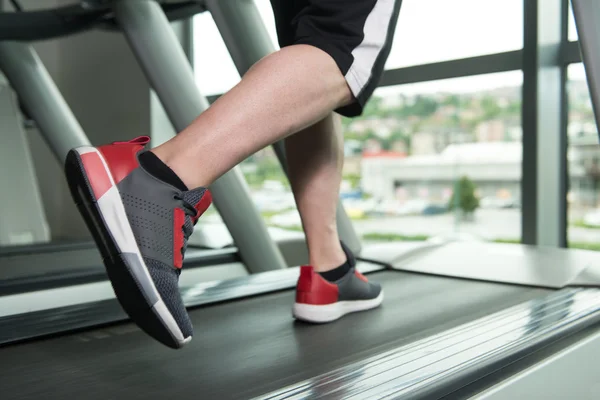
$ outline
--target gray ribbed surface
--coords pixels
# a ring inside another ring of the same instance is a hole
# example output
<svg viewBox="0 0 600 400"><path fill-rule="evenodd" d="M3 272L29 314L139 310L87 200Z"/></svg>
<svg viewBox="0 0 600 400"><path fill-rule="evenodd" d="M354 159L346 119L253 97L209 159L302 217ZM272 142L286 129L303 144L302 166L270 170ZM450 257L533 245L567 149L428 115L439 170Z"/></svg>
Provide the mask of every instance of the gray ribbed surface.
<svg viewBox="0 0 600 400"><path fill-rule="evenodd" d="M551 334L558 335L571 324L580 319L588 317L600 311L600 291L595 289L566 289L524 303L388 352L350 365L312 379L304 381L260 398L273 400L280 399L330 398L359 399L380 399L384 398L405 399L421 398L422 390L429 390L440 381L460 375L462 371L482 365L489 359L509 354L524 345L536 343Z"/></svg>

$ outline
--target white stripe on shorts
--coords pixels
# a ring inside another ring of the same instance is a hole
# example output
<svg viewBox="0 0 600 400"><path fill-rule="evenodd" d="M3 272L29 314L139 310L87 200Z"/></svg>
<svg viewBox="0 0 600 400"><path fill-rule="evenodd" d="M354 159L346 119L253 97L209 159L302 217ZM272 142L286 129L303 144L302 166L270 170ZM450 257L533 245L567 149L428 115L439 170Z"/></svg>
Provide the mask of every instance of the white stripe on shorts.
<svg viewBox="0 0 600 400"><path fill-rule="evenodd" d="M388 30L394 10L396 0L378 0L373 9L366 19L363 30L364 34L363 42L352 51L354 60L345 77L355 97L357 97L370 80L373 68L378 56L384 47L387 37Z"/></svg>

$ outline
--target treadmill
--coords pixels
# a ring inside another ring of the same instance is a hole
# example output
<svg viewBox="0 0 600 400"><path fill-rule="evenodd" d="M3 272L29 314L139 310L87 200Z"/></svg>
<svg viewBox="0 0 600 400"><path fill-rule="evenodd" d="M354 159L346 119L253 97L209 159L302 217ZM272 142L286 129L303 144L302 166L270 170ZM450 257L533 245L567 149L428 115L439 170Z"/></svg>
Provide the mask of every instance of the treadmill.
<svg viewBox="0 0 600 400"><path fill-rule="evenodd" d="M584 251L527 248L510 244L478 244L473 255L464 260L465 249L474 250L472 242L367 245L357 269L383 284L386 298L382 307L371 312L351 314L331 324L313 325L294 321L291 311L298 268L261 273L239 278L194 284L182 273L182 294L196 330L192 342L180 351L173 351L154 341L129 322L112 294L109 282L104 284L106 298L60 307L0 317L0 385L8 399L51 398L179 398L260 399L309 398L388 398L409 399L466 398L475 396L587 338L595 338L596 355L600 337L600 290L584 287L587 273L600 266L600 255ZM510 261L510 268L492 278L488 255L494 253ZM539 279L551 260L567 267L563 276L553 279ZM462 267L445 276L437 270L451 258L460 259ZM565 385L575 371L565 369L555 378ZM9 309L2 297L0 310ZM370 253L380 254L376 260Z"/></svg>
<svg viewBox="0 0 600 400"><path fill-rule="evenodd" d="M353 313L331 324L313 325L294 321L291 312L298 267L278 268L277 253L267 246L263 256L274 267L267 271L252 271L256 255L247 249L261 234L235 238L239 257L250 272L246 276L211 280L193 270L183 270L180 286L195 329L193 341L180 351L170 350L143 334L123 313L107 281L0 296L0 386L4 399L51 398L119 398L320 399L445 399L458 398L499 399L553 395L557 398L597 398L597 370L600 351L600 254L590 251L444 240L410 243L362 244L355 240L352 248L360 255L358 269L370 279L382 283L386 297L381 307L367 313ZM114 24L121 28L176 126L180 125L203 105L195 90L176 90L159 82L185 83L190 76L181 48L170 31L165 5L151 0L121 0L96 15L89 24ZM241 24L252 2L240 2L236 8L228 2L205 1L217 21L235 16ZM179 98L196 108L178 112L168 103ZM236 65L241 69L253 56L237 54ZM343 235L351 235L342 214L337 217ZM154 61L168 53L169 67ZM7 55L0 42L0 58Z"/></svg>

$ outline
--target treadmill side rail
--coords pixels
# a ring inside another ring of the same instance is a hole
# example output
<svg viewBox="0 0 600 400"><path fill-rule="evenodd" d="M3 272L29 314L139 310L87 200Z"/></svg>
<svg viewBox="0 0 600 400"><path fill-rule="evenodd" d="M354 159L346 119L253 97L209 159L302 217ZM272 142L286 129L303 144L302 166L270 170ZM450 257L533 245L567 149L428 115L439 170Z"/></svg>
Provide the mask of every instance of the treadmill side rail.
<svg viewBox="0 0 600 400"><path fill-rule="evenodd" d="M74 304L70 306L48 309L20 314L0 316L0 346L11 344L56 334L64 334L71 331L120 322L127 321L128 317L119 305L115 298L109 283L105 281L106 291L110 294L103 300ZM185 307L196 307L255 296L295 288L298 276L298 266L288 269L272 271L235 278L215 281L203 282L180 288ZM358 262L357 269L363 274L384 270L382 266L363 262ZM66 294L59 292L58 296ZM37 294L27 294L32 297Z"/></svg>

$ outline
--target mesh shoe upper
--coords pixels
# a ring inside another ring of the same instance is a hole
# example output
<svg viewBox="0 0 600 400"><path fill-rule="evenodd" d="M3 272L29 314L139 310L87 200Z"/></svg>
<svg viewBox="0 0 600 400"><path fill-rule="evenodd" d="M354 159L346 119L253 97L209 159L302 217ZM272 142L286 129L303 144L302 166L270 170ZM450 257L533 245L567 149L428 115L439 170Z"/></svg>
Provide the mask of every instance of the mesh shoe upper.
<svg viewBox="0 0 600 400"><path fill-rule="evenodd" d="M360 275L358 275L354 267L344 277L334 283L338 286L338 301L344 301L367 300L377 298L381 291L381 287L378 283L370 282L365 279L363 280Z"/></svg>
<svg viewBox="0 0 600 400"><path fill-rule="evenodd" d="M376 298L381 293L381 286L377 283L370 282L361 274L356 269L356 258L350 249L341 241L341 245L344 252L350 265L351 269L346 275L334 283L338 285L339 295L339 301L358 300L366 300Z"/></svg>
<svg viewBox="0 0 600 400"><path fill-rule="evenodd" d="M157 290L160 294L163 301L175 319L185 337L192 336L192 325L180 296L178 281L181 270L183 258L189 237L199 216L207 208L206 199L211 200L208 191L203 188L183 192L155 178L140 167L135 169L117 185L118 186L128 219L140 251Z"/></svg>
<svg viewBox="0 0 600 400"><path fill-rule="evenodd" d="M356 259L348 247L342 243L342 247L345 253L351 268L343 277L334 282L329 282L314 270L313 266L302 266L300 270L300 274L296 288L296 303L310 304L315 305L327 305L342 301L352 301L369 300L377 298L381 293L382 289L379 284L370 282L356 268Z"/></svg>

